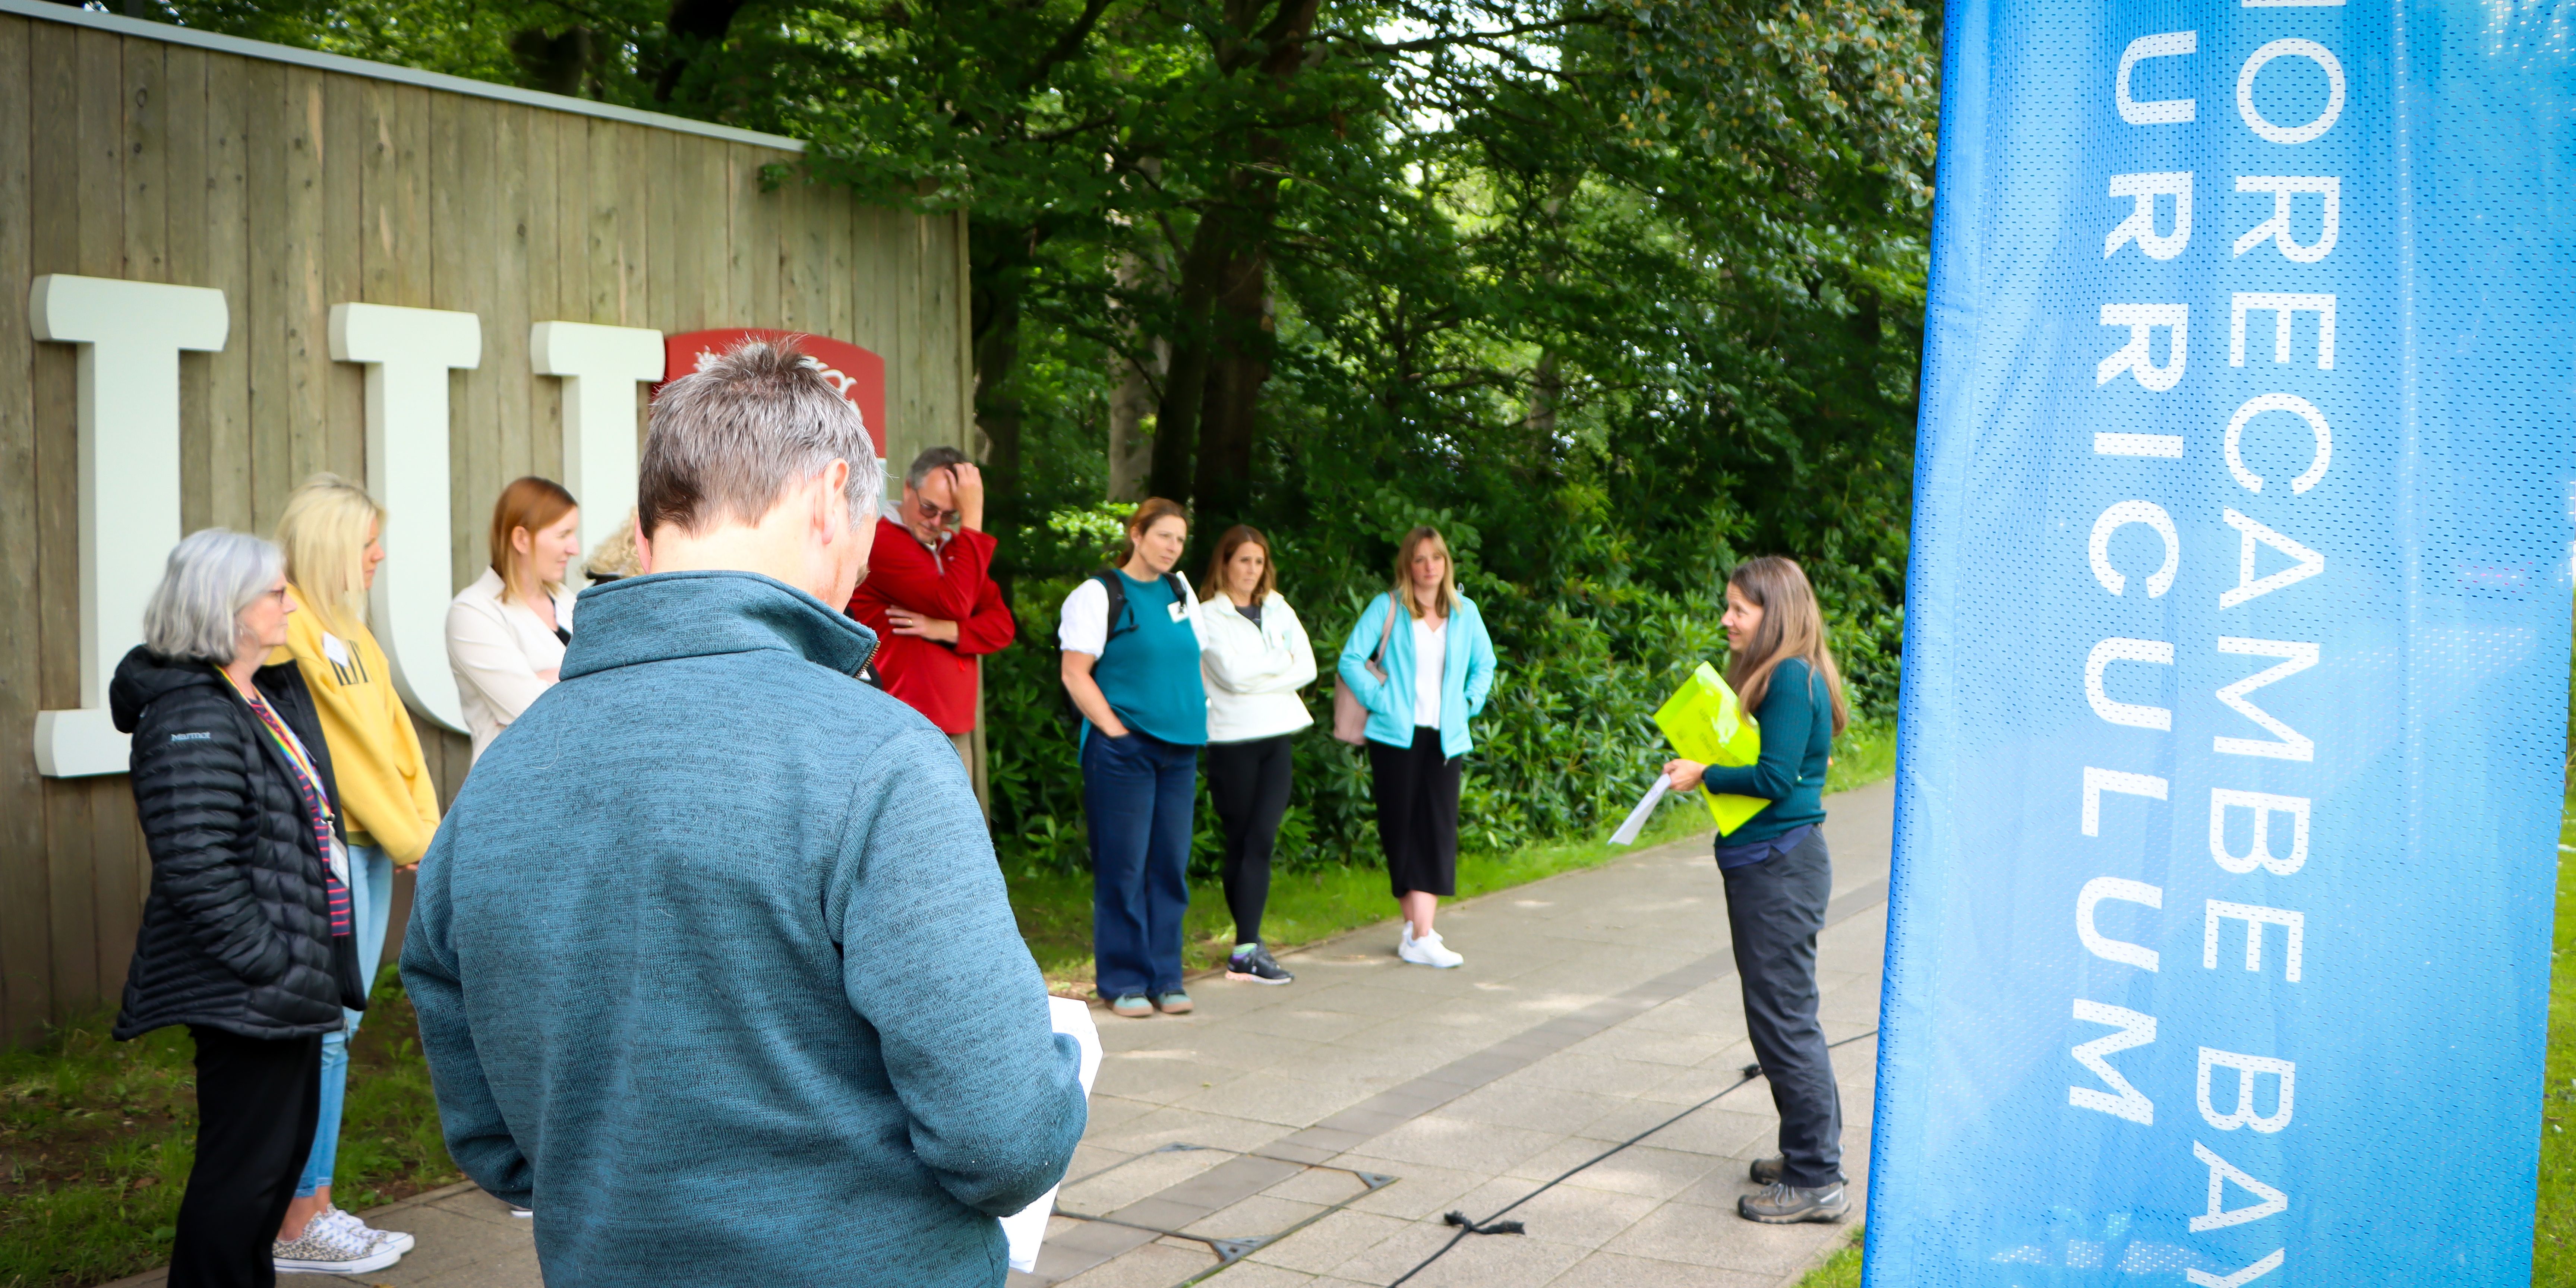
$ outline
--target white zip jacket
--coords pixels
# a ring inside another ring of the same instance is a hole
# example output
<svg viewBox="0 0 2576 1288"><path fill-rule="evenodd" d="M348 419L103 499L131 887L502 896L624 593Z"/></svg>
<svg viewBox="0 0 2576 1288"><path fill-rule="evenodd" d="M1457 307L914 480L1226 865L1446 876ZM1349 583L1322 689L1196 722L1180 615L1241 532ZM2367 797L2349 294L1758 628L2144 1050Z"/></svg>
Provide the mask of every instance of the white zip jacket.
<svg viewBox="0 0 2576 1288"><path fill-rule="evenodd" d="M1203 635L1202 669L1207 693L1207 736L1211 743L1241 742L1293 733L1314 723L1298 691L1315 680L1318 671L1312 645L1299 619L1283 596L1274 591L1264 601L1259 625L1245 618L1224 594L1202 602L1200 615Z"/></svg>

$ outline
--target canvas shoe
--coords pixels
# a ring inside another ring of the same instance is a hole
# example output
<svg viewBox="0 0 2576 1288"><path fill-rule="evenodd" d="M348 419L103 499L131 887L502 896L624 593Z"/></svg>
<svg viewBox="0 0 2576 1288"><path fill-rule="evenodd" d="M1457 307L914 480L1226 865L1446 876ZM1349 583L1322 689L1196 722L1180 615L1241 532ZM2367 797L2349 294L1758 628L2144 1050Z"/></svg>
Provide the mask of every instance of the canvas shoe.
<svg viewBox="0 0 2576 1288"><path fill-rule="evenodd" d="M1110 1009L1119 1016L1129 1018L1145 1018L1153 1015L1153 1006L1143 994L1129 994L1117 997L1111 1004Z"/></svg>
<svg viewBox="0 0 2576 1288"><path fill-rule="evenodd" d="M1743 1196L1738 1203L1739 1214L1745 1219L1766 1224L1792 1224L1811 1221L1832 1222L1841 1220L1849 1210L1843 1184L1806 1188L1776 1182L1767 1185L1760 1194Z"/></svg>
<svg viewBox="0 0 2576 1288"><path fill-rule="evenodd" d="M1227 980L1267 985L1284 985L1293 982L1293 976L1278 964L1261 944L1255 943L1235 946L1229 959L1226 976Z"/></svg>
<svg viewBox="0 0 2576 1288"><path fill-rule="evenodd" d="M1176 1015L1191 1013L1194 1009L1194 1004L1185 991L1175 989L1155 996L1152 1000L1153 1007L1165 1013Z"/></svg>
<svg viewBox="0 0 2576 1288"><path fill-rule="evenodd" d="M272 1254L275 1271L282 1273L358 1274L391 1266L404 1255L386 1244L352 1233L343 1226L318 1217L309 1221L301 1236L293 1241L272 1241Z"/></svg>
<svg viewBox="0 0 2576 1288"><path fill-rule="evenodd" d="M325 1208L317 1219L330 1222L360 1237L382 1243L398 1254L407 1254L415 1245L414 1236L406 1232L378 1229L368 1225L355 1215L331 1206Z"/></svg>
<svg viewBox="0 0 2576 1288"><path fill-rule="evenodd" d="M1404 923L1398 950L1399 957L1405 962L1441 969L1453 968L1463 964L1463 956L1447 948L1438 932L1417 938L1413 933L1409 921Z"/></svg>

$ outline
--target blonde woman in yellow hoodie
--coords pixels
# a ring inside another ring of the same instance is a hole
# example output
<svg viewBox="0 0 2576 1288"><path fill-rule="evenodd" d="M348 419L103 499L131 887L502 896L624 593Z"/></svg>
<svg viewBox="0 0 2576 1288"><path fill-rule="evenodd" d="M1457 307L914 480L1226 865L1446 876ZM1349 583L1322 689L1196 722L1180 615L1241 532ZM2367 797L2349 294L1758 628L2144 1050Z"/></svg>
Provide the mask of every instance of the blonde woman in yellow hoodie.
<svg viewBox="0 0 2576 1288"><path fill-rule="evenodd" d="M318 709L345 826L362 978L372 983L385 938L394 868L412 868L423 858L439 821L437 797L414 726L390 679L390 665L365 621L368 592L382 558L383 509L365 490L327 472L314 476L291 494L276 537L286 554L288 586L299 610L290 616L288 645ZM330 1204L330 1186L345 1085L348 1037L359 1026L359 1012L347 1012L344 1032L324 1039L320 1117L312 1150L278 1238L281 1261L307 1259L295 1244L398 1244L394 1251L408 1251L409 1236L374 1229Z"/></svg>

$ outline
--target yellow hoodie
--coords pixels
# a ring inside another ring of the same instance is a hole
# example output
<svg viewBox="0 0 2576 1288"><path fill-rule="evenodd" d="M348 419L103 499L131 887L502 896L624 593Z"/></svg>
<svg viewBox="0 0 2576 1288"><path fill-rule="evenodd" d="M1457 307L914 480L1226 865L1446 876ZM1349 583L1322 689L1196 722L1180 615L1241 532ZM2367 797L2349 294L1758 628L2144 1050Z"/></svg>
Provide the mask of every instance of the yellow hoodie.
<svg viewBox="0 0 2576 1288"><path fill-rule="evenodd" d="M350 637L338 637L326 628L319 614L305 609L301 593L289 587L298 609L289 616L286 652L292 655L317 705L351 845L380 845L397 865L415 864L424 856L439 822L437 796L413 722L391 681L389 664L379 644L361 622Z"/></svg>

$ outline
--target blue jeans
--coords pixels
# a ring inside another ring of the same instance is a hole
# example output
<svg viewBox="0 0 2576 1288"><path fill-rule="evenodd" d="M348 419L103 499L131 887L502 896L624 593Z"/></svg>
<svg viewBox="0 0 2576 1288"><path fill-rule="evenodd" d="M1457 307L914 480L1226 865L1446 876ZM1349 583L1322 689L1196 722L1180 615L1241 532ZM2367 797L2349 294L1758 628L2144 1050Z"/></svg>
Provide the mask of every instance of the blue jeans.
<svg viewBox="0 0 2576 1288"><path fill-rule="evenodd" d="M343 1030L324 1036L320 1064L320 1110L314 1138L296 1191L296 1197L308 1197L331 1182L342 1115L348 1058L347 1041L359 1027L361 1012L347 1010ZM391 900L392 862L380 847L352 847L350 851L352 932L356 937L361 978L372 985L386 935Z"/></svg>
<svg viewBox="0 0 2576 1288"><path fill-rule="evenodd" d="M1192 840L1198 747L1167 743L1138 731L1114 740L1093 730L1084 741L1081 760L1095 888L1094 923L1096 977L1099 994L1107 1000L1134 994L1158 994L1181 989L1183 918L1188 902L1186 871Z"/></svg>

